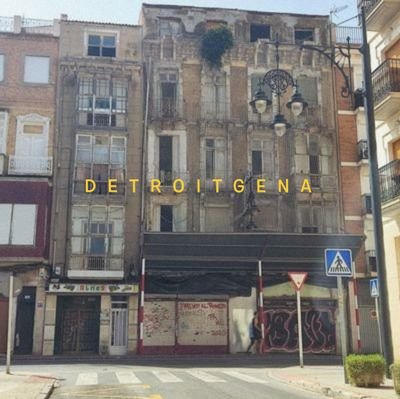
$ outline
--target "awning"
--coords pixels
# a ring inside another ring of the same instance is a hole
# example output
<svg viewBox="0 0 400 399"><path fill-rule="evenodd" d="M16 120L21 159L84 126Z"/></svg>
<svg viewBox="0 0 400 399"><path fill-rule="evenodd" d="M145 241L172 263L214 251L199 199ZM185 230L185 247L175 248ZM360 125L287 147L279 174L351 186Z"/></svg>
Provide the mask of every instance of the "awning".
<svg viewBox="0 0 400 399"><path fill-rule="evenodd" d="M359 235L343 234L266 233L257 232L241 233L171 233L149 232L144 235L144 252L143 256L146 260L146 269L149 274L155 273L194 272L199 273L255 272L257 263L261 259L264 272L271 273L301 270L311 273L324 274L324 250L328 248L343 249L350 249L355 259L365 237Z"/></svg>

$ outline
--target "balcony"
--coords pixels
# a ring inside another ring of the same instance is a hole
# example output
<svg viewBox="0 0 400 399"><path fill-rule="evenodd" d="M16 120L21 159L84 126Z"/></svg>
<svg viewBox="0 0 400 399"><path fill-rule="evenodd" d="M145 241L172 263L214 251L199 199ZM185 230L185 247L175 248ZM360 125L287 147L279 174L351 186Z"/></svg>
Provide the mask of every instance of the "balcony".
<svg viewBox="0 0 400 399"><path fill-rule="evenodd" d="M226 121L229 117L229 102L209 101L202 101L201 106L201 117L206 120L213 121Z"/></svg>
<svg viewBox="0 0 400 399"><path fill-rule="evenodd" d="M372 72L373 95L375 110L375 116L377 120L385 120L389 117L398 113L400 106L400 59L388 59Z"/></svg>
<svg viewBox="0 0 400 399"><path fill-rule="evenodd" d="M181 102L179 98L175 97L164 97L158 98L153 99L152 106L150 112L150 114L153 119L164 119L168 120L175 119L181 117L181 109L180 104Z"/></svg>
<svg viewBox="0 0 400 399"><path fill-rule="evenodd" d="M70 259L69 268L67 273L69 278L88 279L121 279L124 277L123 260L121 257L108 257L100 255L72 255Z"/></svg>
<svg viewBox="0 0 400 399"><path fill-rule="evenodd" d="M48 176L52 176L53 158L51 157L30 157L10 155L9 159L8 172L9 175L29 175Z"/></svg>
<svg viewBox="0 0 400 399"><path fill-rule="evenodd" d="M400 0L360 0L358 3L358 7L361 14L361 7L364 6L366 14L367 29L371 31L381 31L391 20L397 13L400 9Z"/></svg>
<svg viewBox="0 0 400 399"><path fill-rule="evenodd" d="M380 185L381 199L382 203L387 202L396 198L400 195L400 160L395 160L385 165L379 169L379 175Z"/></svg>
<svg viewBox="0 0 400 399"><path fill-rule="evenodd" d="M368 144L367 140L360 140L357 144L358 160L360 161L364 160L368 160Z"/></svg>
<svg viewBox="0 0 400 399"><path fill-rule="evenodd" d="M347 40L349 37L350 41L350 45L354 46L354 45L358 46L362 44L362 28L358 27L336 26L335 29L336 43L339 44L347 44Z"/></svg>

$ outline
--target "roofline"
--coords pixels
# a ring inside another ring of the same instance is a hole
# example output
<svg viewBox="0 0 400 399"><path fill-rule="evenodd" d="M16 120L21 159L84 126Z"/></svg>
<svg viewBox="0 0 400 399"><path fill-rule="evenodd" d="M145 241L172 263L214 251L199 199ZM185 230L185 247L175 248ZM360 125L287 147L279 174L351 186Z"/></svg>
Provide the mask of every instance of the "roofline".
<svg viewBox="0 0 400 399"><path fill-rule="evenodd" d="M60 23L79 23L84 24L82 23L89 24L103 25L112 26L129 27L132 28L139 28L143 27L141 25L125 24L109 22L92 21L84 20L73 20L67 19L65 20L60 20Z"/></svg>
<svg viewBox="0 0 400 399"><path fill-rule="evenodd" d="M250 10L234 8L208 7L192 6L174 5L158 4L154 4L142 3L142 9L147 7L148 8L152 8L175 9L193 9L211 11L232 11L250 13L260 14L267 15L282 15L303 17L324 18L329 18L329 15L317 14L304 14L296 13L274 12L262 11L254 10Z"/></svg>

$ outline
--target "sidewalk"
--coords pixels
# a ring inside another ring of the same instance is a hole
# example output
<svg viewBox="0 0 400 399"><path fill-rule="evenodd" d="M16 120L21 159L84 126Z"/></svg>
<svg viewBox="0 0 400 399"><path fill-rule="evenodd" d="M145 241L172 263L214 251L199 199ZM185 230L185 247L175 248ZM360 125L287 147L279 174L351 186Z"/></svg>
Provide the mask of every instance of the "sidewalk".
<svg viewBox="0 0 400 399"><path fill-rule="evenodd" d="M297 385L307 390L323 394L324 396L336 398L361 399L371 398L372 399L397 399L392 380L386 380L384 385L382 385L378 388L358 388L344 383L344 375L342 366L306 366L302 369L298 366L269 370L270 377L285 383L289 383Z"/></svg>
<svg viewBox="0 0 400 399"><path fill-rule="evenodd" d="M55 380L54 378L47 376L43 376L31 374L20 373L8 375L2 370L0 373L0 399L47 399L51 394Z"/></svg>

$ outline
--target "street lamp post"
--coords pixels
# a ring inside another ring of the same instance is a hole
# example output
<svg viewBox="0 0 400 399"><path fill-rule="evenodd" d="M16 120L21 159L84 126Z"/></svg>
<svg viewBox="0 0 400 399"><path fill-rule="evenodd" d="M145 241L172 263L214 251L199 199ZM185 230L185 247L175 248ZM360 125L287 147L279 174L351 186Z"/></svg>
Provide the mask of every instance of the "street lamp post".
<svg viewBox="0 0 400 399"><path fill-rule="evenodd" d="M379 279L380 301L380 311L381 317L379 321L381 325L383 354L388 364L392 363L393 355L388 300L388 290L386 276L385 256L384 252L382 218L376 144L373 96L370 60L370 50L368 45L365 18L365 7L361 6L361 20L363 36L363 44L360 50L363 56L364 78L365 89L363 93L367 125L369 156L369 165L374 232L377 264L377 271ZM264 113L271 102L267 97L262 88L262 84L267 84L278 98L278 112L274 117L271 127L278 136L282 136L290 126L281 113L280 97L285 93L290 85L295 91L291 100L287 105L295 116L300 115L307 105L300 93L298 88L290 74L283 70L279 69L279 41L277 36L275 44L276 50L276 60L277 68L269 71L259 83L259 88L250 104L259 114ZM338 70L345 81L341 91L341 96L346 98L354 94L352 89L351 66L351 55L350 40L348 36L346 48L334 46L323 48L317 46L301 44L300 48L317 52L326 57ZM344 64L347 60L347 74Z"/></svg>

